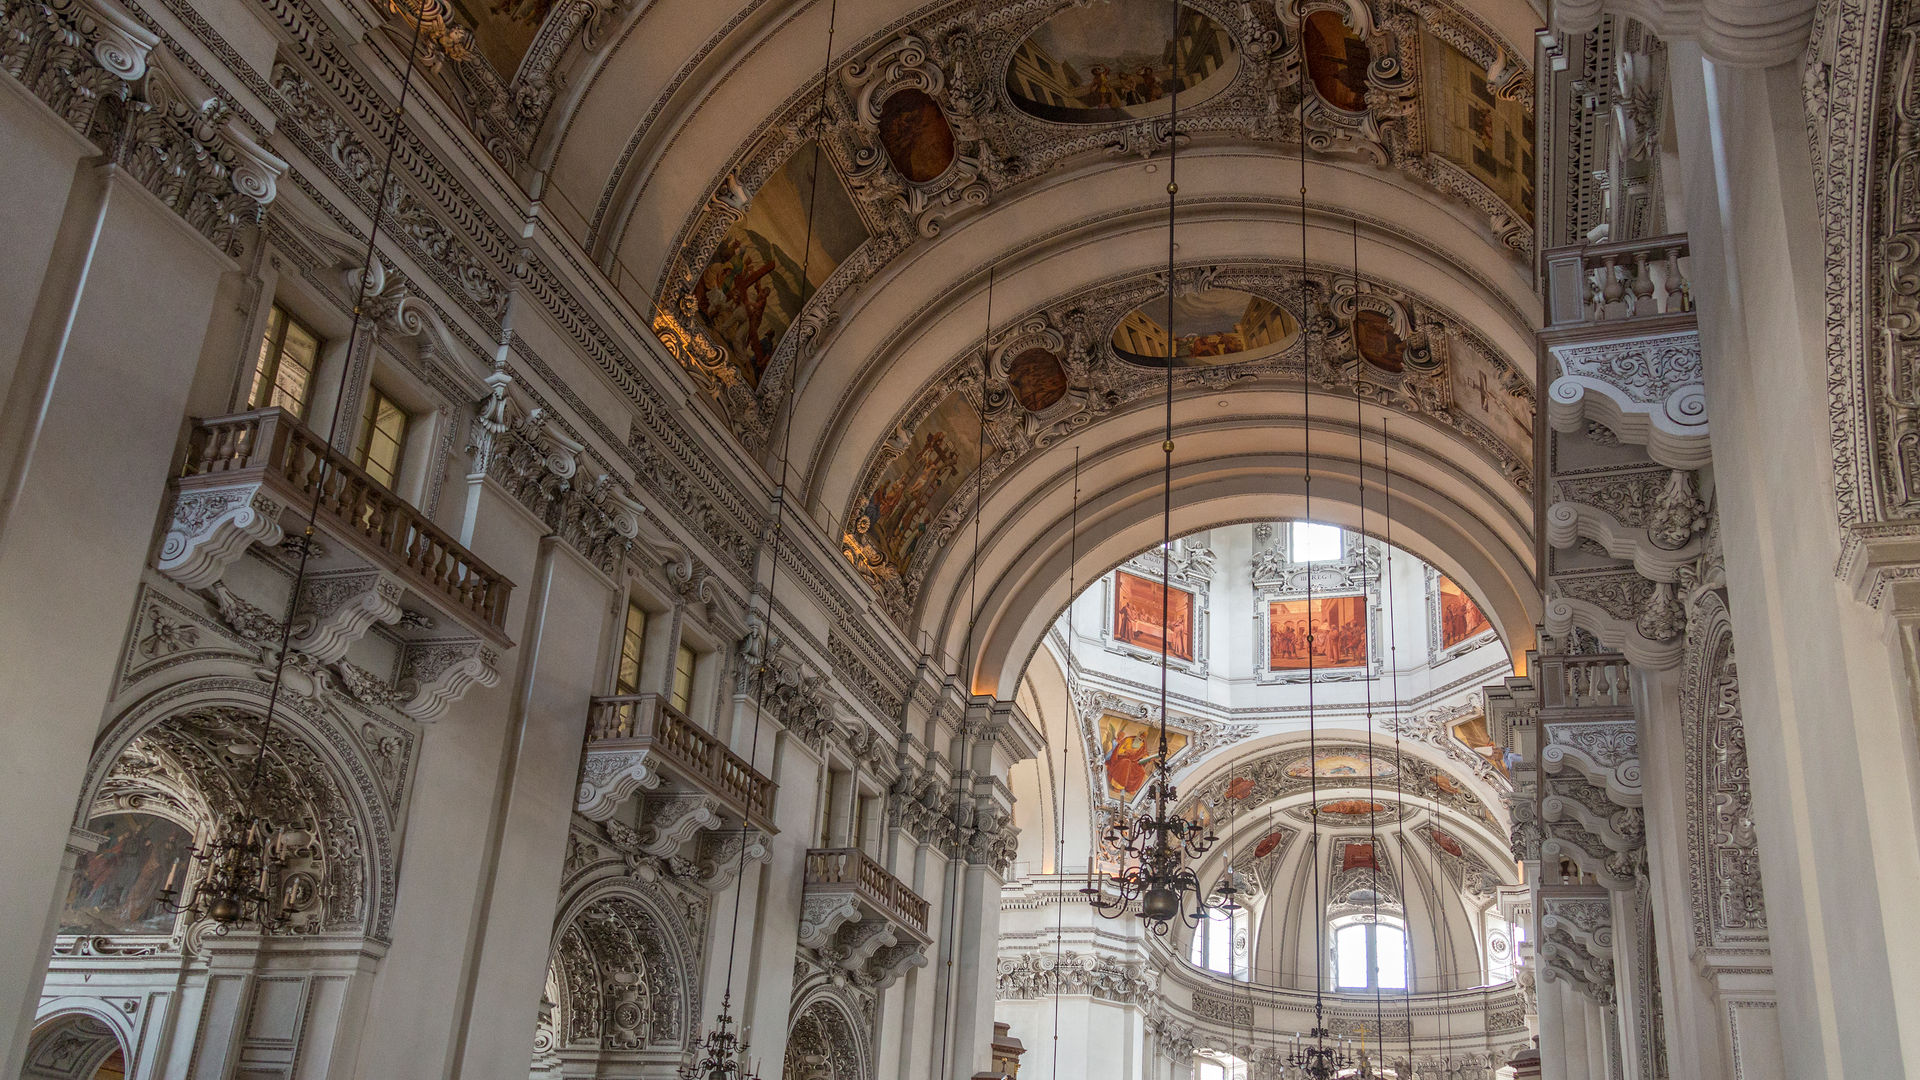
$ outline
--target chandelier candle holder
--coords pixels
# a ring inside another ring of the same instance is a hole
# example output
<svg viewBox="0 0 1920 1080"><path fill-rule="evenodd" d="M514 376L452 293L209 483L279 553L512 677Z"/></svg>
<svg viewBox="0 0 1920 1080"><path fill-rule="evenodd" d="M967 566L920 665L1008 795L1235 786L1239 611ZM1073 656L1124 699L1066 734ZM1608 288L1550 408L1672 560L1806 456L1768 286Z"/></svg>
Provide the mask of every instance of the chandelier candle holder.
<svg viewBox="0 0 1920 1080"><path fill-rule="evenodd" d="M678 1069L679 1080L760 1080L757 1069L749 1064L749 1048L744 1029L738 1036L731 1030L735 1022L730 1013L730 994L723 998L720 1010L713 1024L692 1052L690 1059Z"/></svg>
<svg viewBox="0 0 1920 1080"><path fill-rule="evenodd" d="M286 865L285 851L303 846L308 838L303 832L276 829L262 818L250 818L236 811L221 823L213 837L190 854L199 871L183 897L178 888L178 864L157 899L164 909L174 914L186 913L192 921L210 920L216 933L224 934L237 923L253 923L266 933L276 932L285 926L280 877Z"/></svg>
<svg viewBox="0 0 1920 1080"><path fill-rule="evenodd" d="M1356 1057L1349 1051L1345 1038L1337 1038L1324 1026L1320 1008L1316 1005L1316 1026L1305 1034L1305 1042L1299 1032L1295 1034L1293 1046L1286 1059L1287 1067L1301 1071L1312 1080L1329 1080L1356 1066Z"/></svg>

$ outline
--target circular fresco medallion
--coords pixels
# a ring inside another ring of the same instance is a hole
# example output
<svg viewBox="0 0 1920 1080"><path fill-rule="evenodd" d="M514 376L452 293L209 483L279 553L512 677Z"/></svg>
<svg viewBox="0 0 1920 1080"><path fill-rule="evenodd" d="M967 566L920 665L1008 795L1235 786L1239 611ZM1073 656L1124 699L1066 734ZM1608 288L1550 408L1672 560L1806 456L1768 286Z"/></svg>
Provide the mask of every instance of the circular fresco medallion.
<svg viewBox="0 0 1920 1080"><path fill-rule="evenodd" d="M939 105L932 97L917 89L906 89L892 93L882 104L878 118L879 139L891 163L902 176L915 183L928 183L945 173L955 159L955 144L952 131Z"/></svg>
<svg viewBox="0 0 1920 1080"><path fill-rule="evenodd" d="M1287 348L1297 336L1298 324L1289 313L1268 299L1234 289L1212 288L1176 295L1173 302L1173 365L1177 367L1203 367L1237 364L1277 354ZM1142 366L1165 367L1168 363L1167 301L1163 295L1141 305L1122 318L1112 333L1111 344L1119 358Z"/></svg>
<svg viewBox="0 0 1920 1080"><path fill-rule="evenodd" d="M1029 412L1041 412L1059 402L1065 395L1068 387L1066 371L1058 358L1045 349L1035 347L1023 351L1008 364L1007 377L1010 389L1017 402Z"/></svg>
<svg viewBox="0 0 1920 1080"><path fill-rule="evenodd" d="M1229 86L1241 66L1238 49L1229 31L1209 15L1185 5L1179 6L1177 40L1170 44L1168 37L1176 22L1172 0L1107 0L1067 7L1035 28L1011 55L1005 75L1005 87L1014 105L1038 119L1062 123L1098 124L1129 121L1168 113L1176 80L1183 109L1197 105Z"/></svg>

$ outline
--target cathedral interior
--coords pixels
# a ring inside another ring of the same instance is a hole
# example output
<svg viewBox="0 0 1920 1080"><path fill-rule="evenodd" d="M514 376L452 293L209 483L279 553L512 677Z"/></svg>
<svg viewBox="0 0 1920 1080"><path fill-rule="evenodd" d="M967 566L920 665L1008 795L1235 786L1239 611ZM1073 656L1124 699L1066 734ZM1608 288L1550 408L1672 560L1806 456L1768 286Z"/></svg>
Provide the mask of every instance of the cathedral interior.
<svg viewBox="0 0 1920 1080"><path fill-rule="evenodd" d="M1920 1076L1920 23L1920 0L0 0L0 656L0 1080L1879 1080Z"/></svg>

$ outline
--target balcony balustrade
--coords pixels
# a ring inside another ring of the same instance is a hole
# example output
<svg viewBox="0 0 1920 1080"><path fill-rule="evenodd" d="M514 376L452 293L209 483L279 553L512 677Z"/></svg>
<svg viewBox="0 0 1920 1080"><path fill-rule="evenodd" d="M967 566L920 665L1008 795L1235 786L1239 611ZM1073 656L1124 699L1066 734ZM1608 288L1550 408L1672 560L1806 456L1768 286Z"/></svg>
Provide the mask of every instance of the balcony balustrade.
<svg viewBox="0 0 1920 1080"><path fill-rule="evenodd" d="M813 895L849 893L925 938L927 933L928 903L887 871L876 861L857 848L811 849L806 856L805 891Z"/></svg>
<svg viewBox="0 0 1920 1080"><path fill-rule="evenodd" d="M1612 324L1692 312L1693 303L1688 275L1689 249L1687 235L1679 234L1644 239L1556 248L1545 252L1550 328L1595 324Z"/></svg>
<svg viewBox="0 0 1920 1080"><path fill-rule="evenodd" d="M604 820L625 799L641 789L690 791L717 801L722 812L769 834L777 832L771 816L777 785L655 693L599 697L591 699L580 808L588 816Z"/></svg>
<svg viewBox="0 0 1920 1080"><path fill-rule="evenodd" d="M925 951L932 940L927 931L928 903L858 848L810 849L806 856L799 944L815 951L823 959L884 988L908 968L926 965Z"/></svg>
<svg viewBox="0 0 1920 1080"><path fill-rule="evenodd" d="M496 643L507 643L504 626L512 584L399 496L392 492L284 410L271 408L196 422L190 434L186 456L175 478L175 517L160 569L191 587L209 586L252 541L278 542L281 517L302 522L317 502L316 525L369 563L389 572L428 603L460 619ZM236 502L244 518L236 526L233 513Z"/></svg>

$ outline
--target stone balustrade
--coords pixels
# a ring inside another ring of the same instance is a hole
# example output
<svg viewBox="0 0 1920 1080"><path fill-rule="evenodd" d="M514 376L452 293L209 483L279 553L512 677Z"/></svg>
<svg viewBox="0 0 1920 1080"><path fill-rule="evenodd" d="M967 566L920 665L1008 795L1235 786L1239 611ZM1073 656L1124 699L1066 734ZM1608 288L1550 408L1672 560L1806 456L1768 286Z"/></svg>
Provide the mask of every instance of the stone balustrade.
<svg viewBox="0 0 1920 1080"><path fill-rule="evenodd" d="M603 820L624 800L641 789L658 790L670 778L673 786L716 801L721 812L770 834L778 832L771 817L777 785L656 693L604 696L591 700L579 808L590 817Z"/></svg>
<svg viewBox="0 0 1920 1080"><path fill-rule="evenodd" d="M922 935L927 931L928 903L858 848L810 849L806 857L805 886L808 892L830 892L849 887L865 900L881 908Z"/></svg>
<svg viewBox="0 0 1920 1080"><path fill-rule="evenodd" d="M392 492L284 410L271 408L195 422L186 455L173 482L176 505L158 568L188 587L210 587L252 542L276 543L282 538L282 521L303 522L310 511L318 527L366 561L389 572L420 597L499 643L506 643L504 627L512 585L405 500Z"/></svg>
<svg viewBox="0 0 1920 1080"><path fill-rule="evenodd" d="M1679 234L1637 240L1573 246L1548 250L1545 255L1550 325L1555 328L1599 323L1610 324L1692 312L1693 302L1688 274L1689 250L1687 235Z"/></svg>

